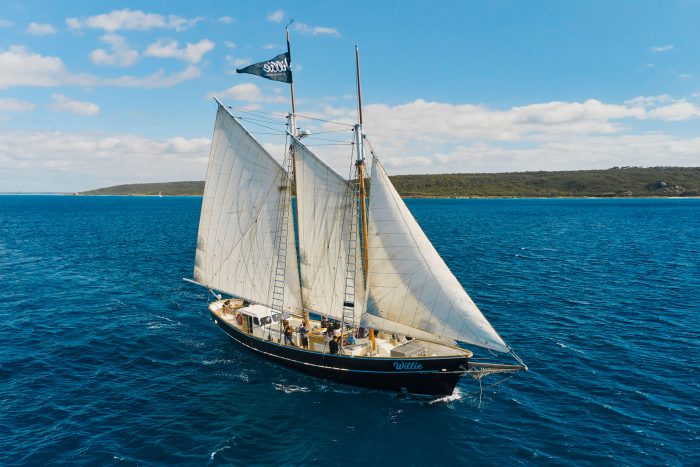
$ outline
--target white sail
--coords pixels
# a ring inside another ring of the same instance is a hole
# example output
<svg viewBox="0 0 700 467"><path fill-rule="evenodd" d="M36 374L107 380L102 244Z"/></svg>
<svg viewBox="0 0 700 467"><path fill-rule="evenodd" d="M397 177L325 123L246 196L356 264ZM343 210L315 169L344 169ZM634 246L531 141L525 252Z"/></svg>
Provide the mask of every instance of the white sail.
<svg viewBox="0 0 700 467"><path fill-rule="evenodd" d="M391 322L417 329L441 338L452 339L502 352L509 352L508 347L486 319L445 264L396 191L376 157L373 161L369 210L369 232L368 245L369 267L368 283L370 298L367 305L367 312Z"/></svg>
<svg viewBox="0 0 700 467"><path fill-rule="evenodd" d="M212 142L199 226L194 275L195 280L206 286L271 307L275 268L277 267L278 249L287 254L284 283L284 310L300 314L301 302L290 197L285 191L287 183L285 170L219 103ZM280 228L280 206L287 211L287 237L285 245L275 246L275 238Z"/></svg>
<svg viewBox="0 0 700 467"><path fill-rule="evenodd" d="M362 317L361 326L367 328L377 329L394 334L406 336L410 336L415 339L431 342L448 346L456 346L454 339L440 337L428 332L409 326L382 318L382 317L369 313L365 313Z"/></svg>
<svg viewBox="0 0 700 467"><path fill-rule="evenodd" d="M306 308L324 315L358 324L363 309L364 295L360 246L357 233L357 206L351 184L324 163L299 141L294 139L295 168L299 239L299 251L303 302ZM348 291L353 292L357 292L348 301L353 301L355 313L350 310L344 314L343 305ZM351 284L346 284L349 270Z"/></svg>

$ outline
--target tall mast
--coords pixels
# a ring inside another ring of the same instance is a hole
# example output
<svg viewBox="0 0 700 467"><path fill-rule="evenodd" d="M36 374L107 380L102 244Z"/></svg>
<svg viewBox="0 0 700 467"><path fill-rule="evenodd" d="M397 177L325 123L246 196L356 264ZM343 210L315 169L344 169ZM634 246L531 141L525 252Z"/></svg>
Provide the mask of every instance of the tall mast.
<svg viewBox="0 0 700 467"><path fill-rule="evenodd" d="M289 132L293 137L297 137L297 129L295 111L295 101L293 79L290 82L291 104L291 112L289 115ZM290 143L289 152L290 154L291 164L289 176L293 179L295 188L296 188L296 164L294 146ZM289 27L293 23L293 19L285 26L287 47L287 53L289 58L290 74L291 76L291 68L292 64ZM303 292L301 295L301 304L304 322L308 325L310 318L308 309L305 307L304 303ZM299 216L298 211L299 207L297 203L297 212L295 217L298 223ZM289 194L289 200L291 204L291 191ZM292 224L297 223L293 220ZM296 241L295 243L295 251L296 249Z"/></svg>
<svg viewBox="0 0 700 467"><path fill-rule="evenodd" d="M363 120L359 57L359 48L356 44L356 72L358 99L358 110L359 122L355 127L355 140L357 151L357 158L356 162L360 201L362 242L363 262L363 270L366 282L368 271L368 258L367 245L368 241L367 220L366 195L365 174L365 160L364 141L362 129Z"/></svg>
<svg viewBox="0 0 700 467"><path fill-rule="evenodd" d="M368 285L368 239L367 216L366 190L365 179L365 160L364 141L362 127L363 122L362 107L362 101L359 58L359 48L356 44L356 71L358 102L358 123L355 127L355 139L357 151L357 158L356 163L359 188L360 206L360 216L362 239L363 269L365 281L364 282L366 288ZM372 353L376 349L374 329L369 329L369 337Z"/></svg>
<svg viewBox="0 0 700 467"><path fill-rule="evenodd" d="M295 100L293 78L290 83L291 103L291 113L289 117L290 131L292 135L296 136L295 108ZM289 59L290 75L291 77L291 69L292 63L290 43L290 39L289 26L293 21L292 19L289 24L285 28L286 32L287 52Z"/></svg>

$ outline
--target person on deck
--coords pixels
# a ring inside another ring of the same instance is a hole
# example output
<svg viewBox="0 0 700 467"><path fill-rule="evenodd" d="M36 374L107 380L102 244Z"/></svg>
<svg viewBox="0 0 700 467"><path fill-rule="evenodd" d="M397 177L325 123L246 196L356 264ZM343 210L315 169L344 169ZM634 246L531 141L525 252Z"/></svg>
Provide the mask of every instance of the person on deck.
<svg viewBox="0 0 700 467"><path fill-rule="evenodd" d="M338 339L331 339L328 344L329 346L329 353L332 354L337 354L339 350L339 346Z"/></svg>
<svg viewBox="0 0 700 467"><path fill-rule="evenodd" d="M286 324L284 331L284 336L285 344L288 344L292 346L296 346L294 343L292 338L293 334L293 329L290 324Z"/></svg>
<svg viewBox="0 0 700 467"><path fill-rule="evenodd" d="M300 338L301 343L301 347L306 349L309 345L308 336L307 337L308 332L308 328L306 327L306 323L303 320L298 330L298 331Z"/></svg>
<svg viewBox="0 0 700 467"><path fill-rule="evenodd" d="M320 324L321 324L321 328L328 328L329 326L329 322L326 317L322 317Z"/></svg>

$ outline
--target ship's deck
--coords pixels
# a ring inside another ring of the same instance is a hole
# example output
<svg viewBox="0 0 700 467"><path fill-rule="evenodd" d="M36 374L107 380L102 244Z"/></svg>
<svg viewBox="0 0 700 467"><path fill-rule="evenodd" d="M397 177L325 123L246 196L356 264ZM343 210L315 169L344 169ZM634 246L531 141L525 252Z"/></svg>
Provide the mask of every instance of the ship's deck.
<svg viewBox="0 0 700 467"><path fill-rule="evenodd" d="M348 329L345 325L334 331L334 337L340 340L338 355L386 358L406 358L415 359L425 357L460 356L472 357L468 350L424 341L415 340L402 336L381 332L376 333L373 347L368 337L357 338L357 329ZM271 340L282 345L301 347L301 337L298 331L303 319L294 316L284 319L293 329L291 344L285 341L281 314L261 305L253 305L245 306L242 300L231 299L217 301L210 304L209 308L217 316L231 326L260 339ZM321 320L311 319L308 325L308 350L323 353L330 353L326 327L322 327ZM347 343L351 334L355 343Z"/></svg>

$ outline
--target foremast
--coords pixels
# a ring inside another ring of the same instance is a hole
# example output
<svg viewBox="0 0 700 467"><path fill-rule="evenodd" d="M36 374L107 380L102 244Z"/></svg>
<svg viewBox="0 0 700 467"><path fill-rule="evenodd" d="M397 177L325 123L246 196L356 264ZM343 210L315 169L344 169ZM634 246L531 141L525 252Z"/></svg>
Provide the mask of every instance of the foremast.
<svg viewBox="0 0 700 467"><path fill-rule="evenodd" d="M292 227L291 235L294 239L294 224L292 202L292 187L295 182L295 167L294 146L290 143L287 154L283 163L283 167L286 173L285 179L280 191L280 209L278 215L278 224L280 228L276 233L276 241L279 245L277 261L273 281L273 295L272 300L273 308L280 303L284 303L284 289L283 285L287 274L287 253L281 246L288 244L287 239L290 234L288 226ZM291 103L291 111L288 115L289 134L296 138L295 98L291 67L292 62L290 40L289 26L293 20L285 28L289 74L289 80ZM304 306L304 300L301 296L301 307L304 319L308 322L308 311ZM296 240L292 242L293 253L296 257ZM287 219L290 214L293 219Z"/></svg>
<svg viewBox="0 0 700 467"><path fill-rule="evenodd" d="M290 135L294 138L298 137L295 108L295 101L294 84L292 79L289 83L290 87L291 107L291 111L288 117L288 130ZM289 160L286 166L288 173L288 179L291 181L290 186L296 186L296 160L294 146L290 140L289 149ZM285 27L287 50L287 54L289 59L290 75L292 63L289 26L293 22L293 18ZM303 319L306 324L310 321L309 311L304 302L303 293L301 300ZM298 205L297 203L296 219L298 220L299 216L298 211ZM289 197L290 204L292 194L290 188ZM295 241L295 252L297 255L296 249L297 242Z"/></svg>

